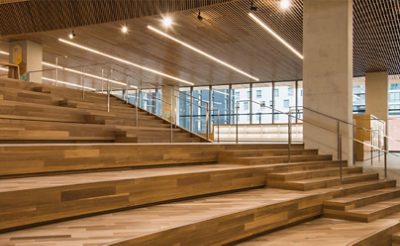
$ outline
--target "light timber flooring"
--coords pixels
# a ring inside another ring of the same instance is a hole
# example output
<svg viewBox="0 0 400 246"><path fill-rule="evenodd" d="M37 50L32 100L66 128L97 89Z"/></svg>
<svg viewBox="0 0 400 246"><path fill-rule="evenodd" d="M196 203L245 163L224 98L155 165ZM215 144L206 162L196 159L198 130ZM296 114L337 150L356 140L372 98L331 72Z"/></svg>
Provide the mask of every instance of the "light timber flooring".
<svg viewBox="0 0 400 246"><path fill-rule="evenodd" d="M318 219L275 232L270 233L264 236L260 236L238 244L240 246L313 246L321 245L326 246L337 246L366 245L377 246L390 245L390 234L391 234L400 229L400 225L399 220L393 219L385 219L379 220L369 223L362 223L350 221L325 218Z"/></svg>

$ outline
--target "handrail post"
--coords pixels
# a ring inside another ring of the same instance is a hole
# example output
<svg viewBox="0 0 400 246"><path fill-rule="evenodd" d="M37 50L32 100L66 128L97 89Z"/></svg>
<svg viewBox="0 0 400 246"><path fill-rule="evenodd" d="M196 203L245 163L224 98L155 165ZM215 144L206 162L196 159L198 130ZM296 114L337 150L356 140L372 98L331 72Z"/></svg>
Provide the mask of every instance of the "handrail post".
<svg viewBox="0 0 400 246"><path fill-rule="evenodd" d="M291 113L289 110L288 117L288 161L290 164L291 160L291 150L292 134L292 130L291 117Z"/></svg>
<svg viewBox="0 0 400 246"><path fill-rule="evenodd" d="M103 94L104 90L103 88L104 78L104 70L102 67L101 72L102 76L101 83L101 91Z"/></svg>
<svg viewBox="0 0 400 246"><path fill-rule="evenodd" d="M217 113L218 111L218 123L217 121L218 125L218 129L217 127L218 131L218 143L220 143L220 112L218 109Z"/></svg>
<svg viewBox="0 0 400 246"><path fill-rule="evenodd" d="M193 95L192 97L193 93L193 87L190 87L190 97L189 95L190 101L189 110L190 110L189 127L189 128L192 133L193 129ZM186 98L186 93L185 96Z"/></svg>
<svg viewBox="0 0 400 246"><path fill-rule="evenodd" d="M56 84L58 84L58 57L59 59L58 55L55 59L56 66L55 73L56 80Z"/></svg>
<svg viewBox="0 0 400 246"><path fill-rule="evenodd" d="M206 102L206 136L208 140L209 138L209 126L210 128L209 123L209 103Z"/></svg>
<svg viewBox="0 0 400 246"><path fill-rule="evenodd" d="M377 134L378 150L378 163L380 163L381 155L381 148L380 133L380 129L377 130Z"/></svg>
<svg viewBox="0 0 400 246"><path fill-rule="evenodd" d="M135 119L135 124L137 128L139 125L138 126L139 122L138 115L139 99L140 88L138 87L136 90L136 108L135 106L136 110L135 109L136 113L135 111L136 116Z"/></svg>
<svg viewBox="0 0 400 246"><path fill-rule="evenodd" d="M173 103L173 89L171 86L170 91L170 105L169 109L170 113L170 143L174 142L173 141L173 126L172 122L173 118L172 114L173 110L172 111Z"/></svg>
<svg viewBox="0 0 400 246"><path fill-rule="evenodd" d="M237 102L236 105L236 144L238 144L239 139L238 134L239 136L239 128L238 130L239 124L239 114L238 116L239 112L239 102Z"/></svg>
<svg viewBox="0 0 400 246"><path fill-rule="evenodd" d="M373 166L373 134L372 127L370 127L370 158L371 166Z"/></svg>
<svg viewBox="0 0 400 246"><path fill-rule="evenodd" d="M384 146L384 173L386 179L387 177L387 160L388 144L388 139L386 135L384 137L384 144L383 142Z"/></svg>
<svg viewBox="0 0 400 246"><path fill-rule="evenodd" d="M110 72L109 77L107 81L107 112L110 112L110 89L111 91L110 84L110 80L112 76L112 69L110 69Z"/></svg>
<svg viewBox="0 0 400 246"><path fill-rule="evenodd" d="M336 123L337 121L337 157L339 161L339 171L340 181L342 184L343 180L343 172L342 153L342 138L340 130L340 121L337 120Z"/></svg>
<svg viewBox="0 0 400 246"><path fill-rule="evenodd" d="M84 92L84 70L82 67L81 72L81 84L82 96L83 101L85 97Z"/></svg>
<svg viewBox="0 0 400 246"><path fill-rule="evenodd" d="M352 149L353 153L353 165L357 164L356 163L356 157L357 153L356 152L356 148L357 144L355 140L356 138L357 129L356 126L356 120L353 119L352 133L353 135L353 151Z"/></svg>

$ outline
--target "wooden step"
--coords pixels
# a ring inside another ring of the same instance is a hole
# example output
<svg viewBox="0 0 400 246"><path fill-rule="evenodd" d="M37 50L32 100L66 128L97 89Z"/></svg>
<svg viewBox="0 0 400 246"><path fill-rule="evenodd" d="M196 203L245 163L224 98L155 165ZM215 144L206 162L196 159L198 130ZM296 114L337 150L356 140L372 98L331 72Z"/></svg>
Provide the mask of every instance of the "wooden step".
<svg viewBox="0 0 400 246"><path fill-rule="evenodd" d="M271 149L261 150L255 149L257 150L229 150L221 152L219 158L222 161L224 161L232 159L239 157L254 157L275 156L288 155L288 150L286 149ZM293 149L292 151L291 149L291 154L296 155L316 155L318 154L318 150L312 149Z"/></svg>
<svg viewBox="0 0 400 246"><path fill-rule="evenodd" d="M400 246L400 231L398 231L392 234L392 244L390 245L395 246Z"/></svg>
<svg viewBox="0 0 400 246"><path fill-rule="evenodd" d="M344 211L350 209L365 206L373 203L390 199L400 196L400 188L394 187L379 189L357 194L353 194L348 196L342 197L337 198L325 201L324 204L324 208L331 210L332 209Z"/></svg>
<svg viewBox="0 0 400 246"><path fill-rule="evenodd" d="M204 165L202 166L190 166L118 171L75 174L9 179L0 180L0 206L2 219L0 223L0 230L80 215L84 215L109 210L149 204L164 201L220 192L232 191L242 189L261 187L265 185L265 175L257 168L227 165Z"/></svg>
<svg viewBox="0 0 400 246"><path fill-rule="evenodd" d="M164 245L222 245L234 242L263 232L267 232L285 226L313 218L320 215L323 200L337 193L345 194L364 189L367 182L361 184L346 184L337 188L310 194L304 192L275 189L257 189L220 195L141 208L84 218L18 231L0 234L0 244L8 245L16 242L26 245L30 243L59 245L64 244L83 245L91 243L114 245L160 245L160 241ZM383 184L389 181L379 181L369 182L370 187L376 183Z"/></svg>
<svg viewBox="0 0 400 246"><path fill-rule="evenodd" d="M376 246L391 246L391 234L400 229L400 223L396 220L379 220L368 224L351 221L349 221L327 218L319 218L304 223L281 229L268 234L262 235L246 240L234 245L243 246L260 246L264 245L269 246L284 246L288 245L311 246L322 244L329 246L359 246L363 245Z"/></svg>
<svg viewBox="0 0 400 246"><path fill-rule="evenodd" d="M340 168L325 168L309 170L297 171L288 172L276 173L269 173L267 177L269 181L270 180L283 181L296 180L309 179L323 177L331 177L333 176L338 177L340 174ZM343 167L342 172L343 170L343 174L358 173L362 173L363 170L362 167Z"/></svg>
<svg viewBox="0 0 400 246"><path fill-rule="evenodd" d="M264 156L262 157L239 157L234 159L223 161L220 162L223 163L232 163L244 165L256 165L260 164L279 163L283 163L288 162L289 158L288 156ZM333 159L331 155L292 155L290 158L291 162L313 161L329 160Z"/></svg>
<svg viewBox="0 0 400 246"><path fill-rule="evenodd" d="M370 222L375 220L389 215L400 211L400 197L395 198L377 202L363 206L355 208L344 210L340 210L328 209L324 210L324 215L328 217L332 217L363 222Z"/></svg>
<svg viewBox="0 0 400 246"><path fill-rule="evenodd" d="M219 149L224 147L224 145L194 144L147 144L115 143L113 144L56 144L58 145L44 144L8 145L0 146L0 177L10 175L24 175L41 173L64 172L105 169L164 166L194 164L201 164L216 163Z"/></svg>
<svg viewBox="0 0 400 246"><path fill-rule="evenodd" d="M341 181L339 176L335 177L324 177L299 180L280 181L274 180L268 180L267 183L268 187L287 189L298 190L310 190L340 185ZM349 174L343 175L343 184L350 183L372 180L377 180L379 177L378 173L363 173L359 174Z"/></svg>

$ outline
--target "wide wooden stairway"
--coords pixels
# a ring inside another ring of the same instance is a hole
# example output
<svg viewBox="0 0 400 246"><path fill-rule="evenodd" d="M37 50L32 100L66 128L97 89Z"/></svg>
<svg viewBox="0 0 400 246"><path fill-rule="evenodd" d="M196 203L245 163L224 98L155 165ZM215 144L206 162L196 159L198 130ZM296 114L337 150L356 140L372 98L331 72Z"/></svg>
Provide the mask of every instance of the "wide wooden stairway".
<svg viewBox="0 0 400 246"><path fill-rule="evenodd" d="M317 149L306 149L300 143L292 146L289 161L287 144L277 144L150 143L117 143L117 137L102 141L91 138L94 134L84 133L92 126L113 131L132 131L132 136L123 138L139 141L143 135L139 132L149 127L130 126L135 119L131 118L132 107L114 99L113 104L116 109L111 116L105 109L102 95L87 94L84 100L80 93L73 90L34 85L10 80L1 83L11 89L3 92L2 114L13 124L4 124L3 142L0 147L0 245L31 245L35 246L62 245L223 245L243 244L248 245L318 245L322 243L329 245L389 245L398 242L396 234L400 227L400 192L394 180L380 179L378 173L365 173L361 167L352 166L332 160L332 156L318 153ZM72 128L61 128L61 123L82 126L81 130L74 135L68 135L55 139L43 138L42 132L64 131L72 134ZM60 96L65 92L76 96L75 100ZM162 123L163 121L142 111L141 116L150 116ZM341 163L343 167L343 180L339 176ZM190 137L199 141L204 139L194 135ZM30 96L24 100L23 92ZM14 106L7 110L7 103ZM37 131L31 136L28 131ZM7 132L8 127L15 130ZM183 130L175 128L185 134Z"/></svg>
<svg viewBox="0 0 400 246"><path fill-rule="evenodd" d="M170 142L172 133L172 142L203 142L207 140L202 137L173 125L172 130L169 122L141 109L136 113L136 109L132 106L115 97L110 97L110 113L107 107L107 95L91 92L84 92L67 88L1 78L0 83L0 142L122 142Z"/></svg>

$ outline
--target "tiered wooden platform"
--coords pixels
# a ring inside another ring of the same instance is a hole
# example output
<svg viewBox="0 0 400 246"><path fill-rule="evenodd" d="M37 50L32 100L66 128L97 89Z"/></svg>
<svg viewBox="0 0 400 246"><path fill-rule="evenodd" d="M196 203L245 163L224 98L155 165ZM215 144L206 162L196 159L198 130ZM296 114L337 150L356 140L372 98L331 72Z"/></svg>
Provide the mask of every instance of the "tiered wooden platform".
<svg viewBox="0 0 400 246"><path fill-rule="evenodd" d="M90 92L85 92L83 98L82 91L48 85L42 85L17 80L1 78L0 83L0 142L129 142L171 142L170 124L165 120L142 110L138 110L138 121L136 117L136 111L134 107L114 97L111 97L111 111L107 113L107 95ZM202 137L189 132L174 125L172 131L172 142L196 142L207 141Z"/></svg>
<svg viewBox="0 0 400 246"><path fill-rule="evenodd" d="M135 109L113 97L111 113L107 113L104 94L86 93L83 100L81 92L64 88L38 85L12 80L0 80L0 142L0 245L211 245L234 244L258 235L322 216L368 221L376 220L366 227L370 233L362 240L350 241L350 233L343 242L358 242L353 245L371 245L378 240L386 245L397 240L396 234L392 235L399 227L395 220L383 222L379 219L398 211L398 189L394 180L380 180L377 173L364 173L361 167L343 165L344 174L342 182L339 177L340 162L332 160L331 155L320 155L316 149L305 149L302 144L292 145L290 163L286 144L227 144L197 143L205 139L178 128L174 128L174 140L182 143L164 144L160 142L169 141L170 128L167 122L144 111L139 111L140 123L136 126ZM343 222L327 218L314 221L310 228L323 226L323 221L345 226L358 222L351 221ZM251 241L252 245L260 243L270 242L264 239ZM302 240L303 245L314 245L306 240ZM363 227L358 225L356 230L361 231ZM357 237L363 237L364 233L358 233Z"/></svg>

